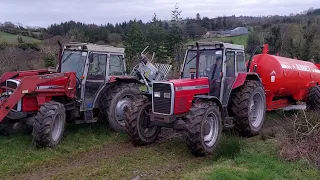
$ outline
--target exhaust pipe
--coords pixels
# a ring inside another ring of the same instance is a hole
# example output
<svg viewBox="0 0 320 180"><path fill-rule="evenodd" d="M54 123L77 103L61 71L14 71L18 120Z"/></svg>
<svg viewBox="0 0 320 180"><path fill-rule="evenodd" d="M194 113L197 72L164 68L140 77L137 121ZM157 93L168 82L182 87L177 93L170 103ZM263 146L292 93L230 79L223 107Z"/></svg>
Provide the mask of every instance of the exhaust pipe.
<svg viewBox="0 0 320 180"><path fill-rule="evenodd" d="M60 74L61 70L62 58L62 54L63 48L61 43L60 42L59 40L58 42L59 46L58 61L58 71Z"/></svg>
<svg viewBox="0 0 320 180"><path fill-rule="evenodd" d="M199 75L198 71L199 73L199 61L200 57L199 46L198 42L196 42L197 50L196 65L196 77L197 79Z"/></svg>

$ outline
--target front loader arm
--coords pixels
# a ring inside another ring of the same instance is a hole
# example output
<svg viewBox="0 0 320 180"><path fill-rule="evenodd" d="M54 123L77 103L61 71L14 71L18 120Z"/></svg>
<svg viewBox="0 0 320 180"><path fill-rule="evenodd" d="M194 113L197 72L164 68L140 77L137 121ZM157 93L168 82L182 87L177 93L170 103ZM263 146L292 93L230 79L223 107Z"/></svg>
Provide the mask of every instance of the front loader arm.
<svg viewBox="0 0 320 180"><path fill-rule="evenodd" d="M8 114L13 107L27 94L34 93L37 87L37 85L60 78L64 76L69 76L68 74L60 73L54 73L56 74L51 74L31 76L27 76L22 78L20 83L19 85L9 97L4 99L0 99L0 124Z"/></svg>

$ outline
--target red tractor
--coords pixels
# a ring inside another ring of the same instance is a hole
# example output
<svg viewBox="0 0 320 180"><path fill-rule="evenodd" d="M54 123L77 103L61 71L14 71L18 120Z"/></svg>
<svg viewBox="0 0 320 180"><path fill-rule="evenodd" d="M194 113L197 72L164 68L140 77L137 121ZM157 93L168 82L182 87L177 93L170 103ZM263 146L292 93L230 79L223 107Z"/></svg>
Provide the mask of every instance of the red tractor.
<svg viewBox="0 0 320 180"><path fill-rule="evenodd" d="M204 155L212 153L219 141L223 127L228 127L233 126L241 135L248 136L253 136L258 134L263 126L266 109L266 98L264 89L260 78L258 74L254 72L247 72L245 62L244 46L218 42L213 42L209 43L196 43L196 46L192 45L188 48L181 71L181 78L174 80L153 82L153 92L149 95L142 95L130 106L126 110L126 128L131 140L134 145L141 145L153 143L156 139L162 127L172 128L176 130L181 130L185 136L188 147L194 155Z"/></svg>
<svg viewBox="0 0 320 180"><path fill-rule="evenodd" d="M135 76L126 76L126 71L124 57L124 49L110 46L104 46L82 43L68 43L60 47L59 64L57 71L41 70L10 72L5 73L1 76L0 83L0 123L3 133L7 134L19 131L28 126L32 127L32 135L34 144L39 147L51 147L57 145L62 138L66 122L72 122L77 124L98 122L98 120L107 121L112 130L119 131L124 130L124 119L125 115L123 110L126 106L130 105L140 92L138 84L142 84Z"/></svg>

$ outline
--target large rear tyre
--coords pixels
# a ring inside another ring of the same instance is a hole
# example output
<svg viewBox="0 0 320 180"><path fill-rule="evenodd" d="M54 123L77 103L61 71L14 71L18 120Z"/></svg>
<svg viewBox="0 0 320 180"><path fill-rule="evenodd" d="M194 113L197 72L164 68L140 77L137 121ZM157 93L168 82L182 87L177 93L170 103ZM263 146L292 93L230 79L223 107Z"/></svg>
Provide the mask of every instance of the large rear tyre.
<svg viewBox="0 0 320 180"><path fill-rule="evenodd" d="M125 113L124 109L127 107L131 106L132 104L137 98L140 93L139 88L137 85L133 84L120 84L108 89L109 91L104 92L104 94L100 102L101 120L105 122L108 122L109 127L114 131L117 132L124 132L125 130Z"/></svg>
<svg viewBox="0 0 320 180"><path fill-rule="evenodd" d="M63 136L64 131L66 122L66 114L65 109L63 104L57 102L51 101L42 105L39 110L36 116L35 117L35 121L33 126L33 130L32 134L33 138L33 142L36 147L53 147L57 145L61 140Z"/></svg>
<svg viewBox="0 0 320 180"><path fill-rule="evenodd" d="M263 126L265 117L266 109L266 99L264 90L262 84L258 81L246 81L244 85L232 93L231 100L231 113L234 118L235 127L242 136L252 137L253 136L258 135L261 130Z"/></svg>
<svg viewBox="0 0 320 180"><path fill-rule="evenodd" d="M189 149L193 155L198 156L202 156L212 154L220 140L222 128L222 121L221 114L219 108L215 103L211 102L199 102L201 103L194 104L190 110L188 115L185 117L187 118L186 125L185 138Z"/></svg>
<svg viewBox="0 0 320 180"><path fill-rule="evenodd" d="M319 110L320 108L320 86L319 85L312 87L309 91L307 97L307 103L306 101L307 109L310 110Z"/></svg>
<svg viewBox="0 0 320 180"><path fill-rule="evenodd" d="M152 113L152 105L148 98L144 96L142 96L142 97L135 101L132 106L128 107L126 114L126 118L125 125L128 136L129 135L130 139L134 146L139 146L154 143L156 140L161 130L161 127L154 125L151 124L150 117L150 113Z"/></svg>

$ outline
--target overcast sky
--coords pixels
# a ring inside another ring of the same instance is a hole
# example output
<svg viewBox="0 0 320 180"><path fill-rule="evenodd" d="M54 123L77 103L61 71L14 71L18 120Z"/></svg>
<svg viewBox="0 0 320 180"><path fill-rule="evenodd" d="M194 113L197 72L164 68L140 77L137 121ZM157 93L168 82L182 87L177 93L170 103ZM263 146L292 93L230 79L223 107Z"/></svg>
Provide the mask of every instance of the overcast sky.
<svg viewBox="0 0 320 180"><path fill-rule="evenodd" d="M177 2L182 12L182 17L195 17L198 12L201 16L214 17L226 15L252 15L256 16L261 15L288 15L291 13L299 13L312 7L316 8L320 8L320 0L202 0L198 1L192 0L28 0L0 0L0 22L11 21L14 23L21 23L24 25L46 27L53 23L58 23L71 20L99 24L114 23L126 21L134 18L143 20L145 22L150 20L155 12L160 19L171 19L171 11Z"/></svg>

